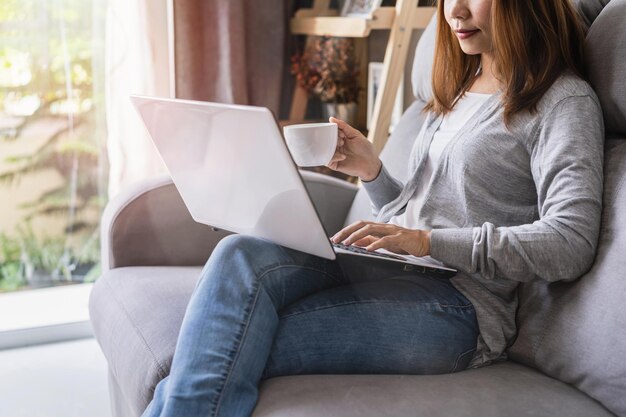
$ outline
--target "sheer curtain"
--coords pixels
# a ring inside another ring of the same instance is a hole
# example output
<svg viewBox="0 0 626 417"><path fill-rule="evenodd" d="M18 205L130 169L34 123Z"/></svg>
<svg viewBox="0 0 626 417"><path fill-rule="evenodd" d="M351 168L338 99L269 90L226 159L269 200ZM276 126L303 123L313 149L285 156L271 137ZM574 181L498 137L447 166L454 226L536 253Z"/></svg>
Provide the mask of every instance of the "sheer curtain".
<svg viewBox="0 0 626 417"><path fill-rule="evenodd" d="M279 115L285 44L285 24L288 2L281 0L217 0L203 1L181 0L109 0L107 19L106 91L109 162L110 166L109 193L110 198L128 184L164 171L163 165L128 98L128 94L141 94L230 103L260 105L268 107Z"/></svg>
<svg viewBox="0 0 626 417"><path fill-rule="evenodd" d="M164 167L149 138L142 123L129 100L129 94L139 94L169 97L173 96L171 89L170 57L168 43L168 12L167 1L141 0L109 0L106 29L105 88L108 137L107 144L110 170L109 179L109 197L113 197L123 187L131 183L164 171Z"/></svg>

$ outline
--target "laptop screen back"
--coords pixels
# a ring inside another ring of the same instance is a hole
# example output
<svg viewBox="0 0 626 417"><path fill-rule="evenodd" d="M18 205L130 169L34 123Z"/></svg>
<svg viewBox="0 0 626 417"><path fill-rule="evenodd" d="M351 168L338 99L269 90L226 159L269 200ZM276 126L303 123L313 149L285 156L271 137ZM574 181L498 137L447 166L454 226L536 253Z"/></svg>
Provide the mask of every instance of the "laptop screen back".
<svg viewBox="0 0 626 417"><path fill-rule="evenodd" d="M132 99L146 126L154 143L190 213L195 221L222 229L267 239L284 246L330 259L336 258L324 229L288 151L272 114L267 108L132 96Z"/></svg>

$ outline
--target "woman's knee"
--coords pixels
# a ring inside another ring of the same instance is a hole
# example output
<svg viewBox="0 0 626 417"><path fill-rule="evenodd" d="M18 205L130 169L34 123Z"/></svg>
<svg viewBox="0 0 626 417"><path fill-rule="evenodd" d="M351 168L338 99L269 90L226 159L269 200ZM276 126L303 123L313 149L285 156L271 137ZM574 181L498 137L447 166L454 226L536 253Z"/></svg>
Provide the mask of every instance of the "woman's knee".
<svg viewBox="0 0 626 417"><path fill-rule="evenodd" d="M247 235L239 234L232 234L227 236L220 240L215 249L215 251L219 250L223 250L227 252L237 249L252 250L256 249L261 246L266 245L274 245L270 242L262 239Z"/></svg>
<svg viewBox="0 0 626 417"><path fill-rule="evenodd" d="M256 290L259 286L259 271L262 271L266 262L271 262L267 247L274 244L264 240L244 235L234 234L225 237L217 244L202 271L196 286L196 291L211 293L221 293L225 291L231 292L248 293Z"/></svg>
<svg viewBox="0 0 626 417"><path fill-rule="evenodd" d="M268 260L280 253L279 246L269 241L246 235L234 234L225 237L217 244L210 258L222 258L222 260L246 260L253 261Z"/></svg>
<svg viewBox="0 0 626 417"><path fill-rule="evenodd" d="M244 235L234 234L226 237L221 240L215 248L208 261L205 269L222 274L226 273L230 275L228 279L241 278L248 276L254 277L259 275L266 269L271 266L285 261L284 256L284 252L280 246L268 241L255 237Z"/></svg>

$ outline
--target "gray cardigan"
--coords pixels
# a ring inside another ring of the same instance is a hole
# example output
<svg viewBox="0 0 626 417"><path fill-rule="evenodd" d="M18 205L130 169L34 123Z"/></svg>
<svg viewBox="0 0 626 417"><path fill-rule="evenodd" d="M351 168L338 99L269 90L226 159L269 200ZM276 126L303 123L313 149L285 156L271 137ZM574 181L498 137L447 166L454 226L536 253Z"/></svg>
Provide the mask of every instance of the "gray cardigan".
<svg viewBox="0 0 626 417"><path fill-rule="evenodd" d="M420 229L431 230L431 256L459 270L451 283L475 305L480 331L477 348L470 367L478 367L506 357L505 351L516 335L515 314L517 307L517 290L519 283L539 279L550 281L575 280L590 268L594 258L599 234L603 185L603 155L604 125L598 98L586 82L570 74L560 77L542 97L535 113L519 114L506 129L499 94L495 94L484 103L474 116L445 147L428 187L426 197L417 214ZM394 215L401 213L416 190L432 138L443 118L427 116L425 133L414 144L410 161L408 182L405 186L390 176L384 166L376 180L364 183L378 221L387 222Z"/></svg>

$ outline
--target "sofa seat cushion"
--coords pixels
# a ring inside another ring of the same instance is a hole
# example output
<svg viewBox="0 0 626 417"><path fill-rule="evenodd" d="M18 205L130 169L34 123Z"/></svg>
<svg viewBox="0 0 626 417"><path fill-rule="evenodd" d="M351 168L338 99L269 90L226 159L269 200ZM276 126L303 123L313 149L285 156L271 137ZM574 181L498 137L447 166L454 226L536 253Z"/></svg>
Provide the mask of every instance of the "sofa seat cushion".
<svg viewBox="0 0 626 417"><path fill-rule="evenodd" d="M89 309L94 333L108 362L109 368L134 415L140 415L151 400L156 384L169 373L174 350L187 305L201 273L202 267L127 267L113 269L104 273L95 283L89 301Z"/></svg>
<svg viewBox="0 0 626 417"><path fill-rule="evenodd" d="M469 370L454 374L425 376L393 375L307 375L276 377L262 382L259 401L252 417L317 417L322 416L345 417L409 417L496 417L539 416L562 417L594 417L614 416L598 403L574 388L525 366L510 361L482 368Z"/></svg>
<svg viewBox="0 0 626 417"><path fill-rule="evenodd" d="M372 375L305 375L274 378L262 382L260 400L253 417L342 416L494 416L593 416L613 416L596 402L576 389L522 365L510 362L455 374L434 376ZM90 299L90 311L96 337L108 362L111 374L125 398L119 398L134 416L139 416L151 400L155 385L168 374L186 307L201 273L201 267L126 267L109 270L95 283Z"/></svg>

